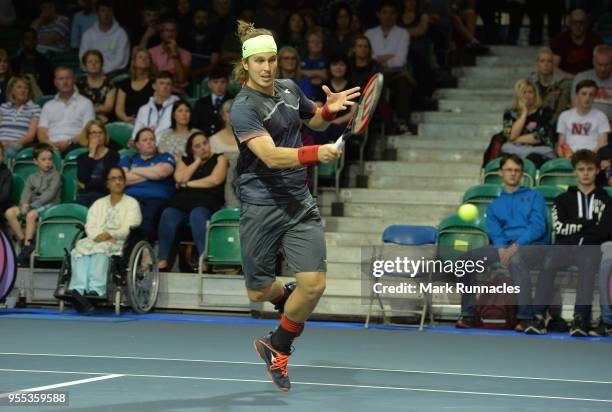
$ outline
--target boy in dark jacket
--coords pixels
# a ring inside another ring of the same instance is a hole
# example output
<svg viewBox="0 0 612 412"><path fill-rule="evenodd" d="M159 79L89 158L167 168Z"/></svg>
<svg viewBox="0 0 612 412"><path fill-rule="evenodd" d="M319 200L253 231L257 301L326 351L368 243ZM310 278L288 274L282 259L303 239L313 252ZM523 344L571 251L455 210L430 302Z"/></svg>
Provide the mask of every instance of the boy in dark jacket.
<svg viewBox="0 0 612 412"><path fill-rule="evenodd" d="M522 333L533 318L531 302L531 281L529 271L540 261L541 247L537 246L550 244L549 232L547 228L545 200L541 194L533 190L519 186L523 173L523 160L515 155L504 155L501 160L499 172L504 181L504 192L488 207L486 225L491 245L472 250L464 256L462 260L471 260L486 259L488 266L500 262L512 275L514 284L519 286L517 317L520 321L515 330ZM461 299L461 317L456 323L457 328L471 328L475 323L475 293L463 293ZM462 277L461 282L467 285L474 283L473 274Z"/></svg>
<svg viewBox="0 0 612 412"><path fill-rule="evenodd" d="M574 265L578 266L579 277L576 293L576 302L574 310L574 320L570 330L571 336L584 337L589 335L591 320L594 280L601 258L600 245L610 238L610 232L612 224L611 201L605 190L596 187L595 183L599 162L596 154L589 150L578 150L572 156L572 163L577 180L577 186L571 186L565 193L560 195L554 200L553 213L553 223L556 246L549 249L544 257L537 285L534 311L536 318L532 324L527 327L526 334L546 334L545 312L551 300L556 272L560 269Z"/></svg>

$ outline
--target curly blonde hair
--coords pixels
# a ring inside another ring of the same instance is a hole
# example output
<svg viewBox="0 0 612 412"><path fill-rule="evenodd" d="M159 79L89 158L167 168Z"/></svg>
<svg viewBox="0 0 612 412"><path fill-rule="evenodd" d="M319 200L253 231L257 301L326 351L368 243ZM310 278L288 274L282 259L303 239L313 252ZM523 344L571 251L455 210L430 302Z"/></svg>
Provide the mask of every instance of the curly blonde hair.
<svg viewBox="0 0 612 412"><path fill-rule="evenodd" d="M265 29L255 28L254 24L250 23L240 20L238 20L237 36L240 39L241 45L247 40L261 35L269 35L273 36L273 33L269 30ZM235 63L233 71L233 76L236 81L241 84L248 80L248 72L244 69L243 65L248 59L241 59Z"/></svg>

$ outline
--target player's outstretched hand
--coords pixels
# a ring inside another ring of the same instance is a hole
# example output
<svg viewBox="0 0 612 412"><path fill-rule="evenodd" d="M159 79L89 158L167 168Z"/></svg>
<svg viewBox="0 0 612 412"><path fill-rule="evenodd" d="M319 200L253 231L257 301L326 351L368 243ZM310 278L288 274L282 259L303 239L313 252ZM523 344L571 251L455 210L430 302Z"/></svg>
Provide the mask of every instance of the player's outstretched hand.
<svg viewBox="0 0 612 412"><path fill-rule="evenodd" d="M342 154L342 150L337 149L334 144L325 144L318 147L318 158L321 163L330 163L335 161L339 159Z"/></svg>

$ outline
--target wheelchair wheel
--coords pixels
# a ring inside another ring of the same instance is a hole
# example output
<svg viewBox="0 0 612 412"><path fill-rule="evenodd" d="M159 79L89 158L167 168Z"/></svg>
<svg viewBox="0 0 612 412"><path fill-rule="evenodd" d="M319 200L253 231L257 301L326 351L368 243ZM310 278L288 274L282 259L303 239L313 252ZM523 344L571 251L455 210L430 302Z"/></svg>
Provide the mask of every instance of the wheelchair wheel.
<svg viewBox="0 0 612 412"><path fill-rule="evenodd" d="M155 305L159 289L159 272L157 266L157 258L151 245L146 241L140 241L134 247L130 255L128 270L128 295L130 303L134 311L141 314L149 312Z"/></svg>

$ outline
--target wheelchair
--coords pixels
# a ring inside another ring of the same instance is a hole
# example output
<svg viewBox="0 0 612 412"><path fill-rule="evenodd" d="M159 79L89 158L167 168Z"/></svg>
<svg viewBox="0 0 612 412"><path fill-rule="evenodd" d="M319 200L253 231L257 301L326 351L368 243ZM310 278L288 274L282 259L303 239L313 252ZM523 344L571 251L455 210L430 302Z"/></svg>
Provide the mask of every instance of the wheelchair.
<svg viewBox="0 0 612 412"><path fill-rule="evenodd" d="M154 307L159 293L159 275L157 257L152 246L138 228L132 228L127 238L120 256L111 256L107 276L106 296L85 296L86 299L96 306L109 305L114 306L115 314L120 315L122 305L131 307L133 311L139 314L149 313ZM69 286L72 274L70 251L65 249L65 255L62 263L54 296L60 301L60 311L63 312L65 305L65 301L73 299L69 292ZM71 245L71 251L77 242L86 234L82 229L75 236Z"/></svg>

